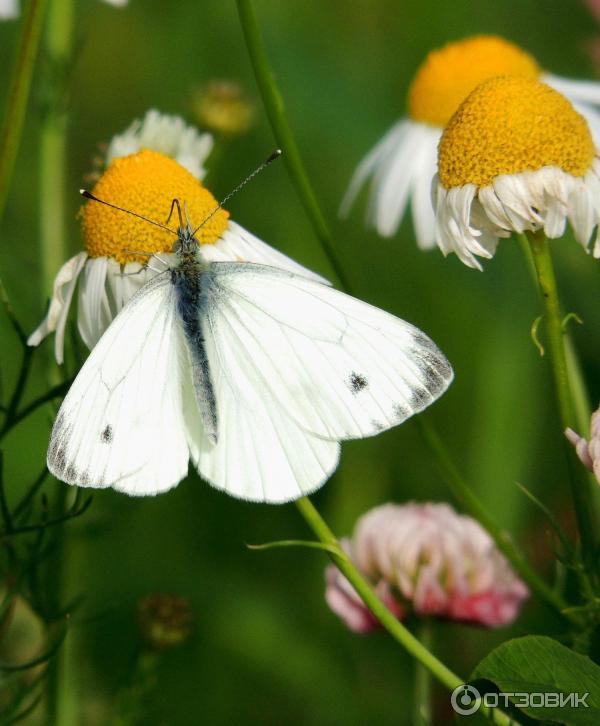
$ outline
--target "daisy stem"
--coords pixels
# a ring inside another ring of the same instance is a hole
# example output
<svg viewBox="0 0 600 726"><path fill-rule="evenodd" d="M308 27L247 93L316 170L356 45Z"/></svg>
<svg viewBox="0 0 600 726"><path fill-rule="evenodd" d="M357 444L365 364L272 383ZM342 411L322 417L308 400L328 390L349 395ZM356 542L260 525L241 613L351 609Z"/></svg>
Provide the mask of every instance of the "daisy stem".
<svg viewBox="0 0 600 726"><path fill-rule="evenodd" d="M338 257L329 228L320 207L305 168L294 136L287 118L283 99L270 66L261 32L257 20L256 14L251 0L236 0L239 17L255 77L271 127L277 142L283 153L283 159L306 214L334 272L345 290L349 288L348 280Z"/></svg>
<svg viewBox="0 0 600 726"><path fill-rule="evenodd" d="M320 541L328 547L329 557L354 588L364 603L387 631L409 654L443 685L451 691L466 682L455 674L443 663L416 637L401 623L377 596L372 588L342 549L336 537L308 497L303 497L295 502L300 513L310 528ZM491 722L501 726L518 726L518 723L496 709L489 709L482 704L480 710Z"/></svg>
<svg viewBox="0 0 600 726"><path fill-rule="evenodd" d="M527 234L538 281L539 290L545 312L545 323L548 337L549 357L552 369L562 429L577 428L577 417L566 352L564 327L553 264L548 243L543 231ZM575 460L574 452L565 440L570 477L571 490L581 543L584 563L591 567L594 563L594 556L596 549L596 537L594 517L594 506L590 485L579 462Z"/></svg>
<svg viewBox="0 0 600 726"><path fill-rule="evenodd" d="M17 49L15 64L10 82L5 115L0 132L0 219L4 210L19 148L30 91L35 61L38 51L45 9L47 0L30 0L23 15L21 33Z"/></svg>
<svg viewBox="0 0 600 726"><path fill-rule="evenodd" d="M577 421L577 430L584 438L589 432L590 421L592 412L589 403L589 398L580 363L571 338L566 332L564 338L567 362L567 366ZM538 283L537 271L533 259L528 237L525 233L515 235L518 240L525 258L528 269L535 286L537 287ZM577 322L581 322L577 317Z"/></svg>

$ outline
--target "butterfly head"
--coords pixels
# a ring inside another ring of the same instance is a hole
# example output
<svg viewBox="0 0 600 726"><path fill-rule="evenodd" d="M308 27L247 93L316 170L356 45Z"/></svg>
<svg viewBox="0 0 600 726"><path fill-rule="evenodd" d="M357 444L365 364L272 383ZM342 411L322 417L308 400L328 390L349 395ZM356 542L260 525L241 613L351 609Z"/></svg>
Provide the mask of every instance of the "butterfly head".
<svg viewBox="0 0 600 726"><path fill-rule="evenodd" d="M195 254L200 244L199 240L195 237L195 231L188 222L186 225L178 227L177 234L177 239L173 245L172 252L181 255L187 255L193 253Z"/></svg>

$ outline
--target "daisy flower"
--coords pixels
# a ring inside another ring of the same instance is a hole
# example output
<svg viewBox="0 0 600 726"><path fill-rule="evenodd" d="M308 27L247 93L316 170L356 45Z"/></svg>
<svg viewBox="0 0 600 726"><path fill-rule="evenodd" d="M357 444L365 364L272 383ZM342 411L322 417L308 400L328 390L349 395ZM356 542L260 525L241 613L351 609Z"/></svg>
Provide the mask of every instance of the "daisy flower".
<svg viewBox="0 0 600 726"><path fill-rule="evenodd" d="M429 249L435 246L435 223L431 200L431 183L437 169L437 147L444 128L461 103L480 83L494 76L507 75L542 81L562 92L587 119L595 139L600 146L600 114L592 106L600 103L600 83L569 80L544 72L532 56L514 44L498 36L480 35L452 43L431 52L417 71L409 90L407 102L408 115L396 123L368 154L356 169L340 209L341 216L346 216L358 193L367 180L372 178L366 221L377 229L380 236L389 237L396 232L406 209L410 203L415 234L420 249Z"/></svg>
<svg viewBox="0 0 600 726"><path fill-rule="evenodd" d="M20 12L20 7L19 0L0 0L0 20L7 20L17 18ZM128 0L103 0L108 4L118 7L122 7L128 4Z"/></svg>
<svg viewBox="0 0 600 726"><path fill-rule="evenodd" d="M83 237L86 249L67 261L55 278L52 298L46 318L28 340L29 345L37 346L49 333L55 332L55 356L58 363L62 363L66 322L78 284L77 320L79 332L86 345L92 349L116 315L135 292L159 270L148 258L152 252L168 262L174 239L168 232L135 217L94 202L84 204L81 216ZM125 156L114 158L93 189L94 196L161 223L166 221L173 199L185 200L188 216L199 224L216 209L217 201L195 176L173 158L147 148ZM323 280L266 244L230 219L227 211L220 209L197 233L205 261L220 261L244 260L280 267ZM127 132L111 144L109 149L117 147L130 149L133 135ZM173 137L170 150L175 154L177 149L194 147L194 143L176 144ZM202 169L203 156L196 156L194 166ZM190 132L182 124L183 138ZM144 135L143 123L139 129L141 139ZM198 137L196 146L202 147Z"/></svg>
<svg viewBox="0 0 600 726"><path fill-rule="evenodd" d="M500 77L486 81L470 94L449 122L440 141L438 163L439 171L434 183L436 215L436 240L445 255L453 251L467 266L482 269L477 257L492 258L499 239L515 233L542 230L548 238L562 237L568 219L571 223L576 239L587 249L593 231L600 221L600 164L588 124L564 96L541 82L521 77ZM600 256L600 244L595 240L593 256Z"/></svg>
<svg viewBox="0 0 600 726"><path fill-rule="evenodd" d="M457 513L447 504L425 503L410 503L403 505L388 503L372 509L358 520L351 540L346 540L344 546L354 563L369 581L390 610L401 620L411 613L419 617L435 617L489 627L498 627L510 624L519 614L522 604L529 594L527 587L517 576L485 530L472 518ZM335 566L329 565L326 571L326 600L332 610L355 632L368 632L380 626L346 579Z"/></svg>

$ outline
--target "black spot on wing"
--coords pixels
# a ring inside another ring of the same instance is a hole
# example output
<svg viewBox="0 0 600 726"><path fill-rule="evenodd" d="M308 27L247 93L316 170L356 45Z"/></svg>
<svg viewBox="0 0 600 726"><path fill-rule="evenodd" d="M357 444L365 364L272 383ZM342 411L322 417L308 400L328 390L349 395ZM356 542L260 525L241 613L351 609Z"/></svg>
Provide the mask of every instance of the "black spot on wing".
<svg viewBox="0 0 600 726"><path fill-rule="evenodd" d="M352 393L355 395L364 389L368 387L368 381L364 375L358 373L353 371L350 375L348 382L349 387Z"/></svg>
<svg viewBox="0 0 600 726"><path fill-rule="evenodd" d="M114 436L112 426L108 423L102 432L100 437L102 442L107 444L112 442Z"/></svg>

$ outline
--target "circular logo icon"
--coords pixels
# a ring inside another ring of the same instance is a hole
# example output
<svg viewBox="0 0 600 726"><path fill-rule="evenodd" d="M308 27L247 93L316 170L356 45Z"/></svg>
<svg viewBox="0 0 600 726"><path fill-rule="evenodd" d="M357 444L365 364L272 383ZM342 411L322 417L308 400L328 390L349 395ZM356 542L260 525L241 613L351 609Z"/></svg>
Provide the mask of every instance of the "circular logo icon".
<svg viewBox="0 0 600 726"><path fill-rule="evenodd" d="M451 704L454 711L461 715L470 715L476 712L479 708L481 704L481 695L477 689L470 685L460 685L451 693Z"/></svg>

